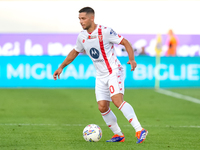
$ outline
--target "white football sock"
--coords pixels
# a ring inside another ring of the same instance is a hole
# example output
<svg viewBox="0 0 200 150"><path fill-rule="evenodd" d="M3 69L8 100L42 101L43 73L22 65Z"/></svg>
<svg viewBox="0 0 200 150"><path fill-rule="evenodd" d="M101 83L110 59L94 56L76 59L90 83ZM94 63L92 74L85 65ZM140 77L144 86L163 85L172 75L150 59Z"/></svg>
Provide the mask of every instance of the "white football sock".
<svg viewBox="0 0 200 150"><path fill-rule="evenodd" d="M122 111L122 112L129 122L134 128L136 132L142 130L142 128L138 120L133 108L130 104L125 101L123 101L123 102L118 109Z"/></svg>
<svg viewBox="0 0 200 150"><path fill-rule="evenodd" d="M107 112L103 113L101 113L104 120L108 126L113 132L115 134L117 134L121 136L122 135L123 135L120 128L117 123L117 119L115 115L111 110L109 107L109 110Z"/></svg>

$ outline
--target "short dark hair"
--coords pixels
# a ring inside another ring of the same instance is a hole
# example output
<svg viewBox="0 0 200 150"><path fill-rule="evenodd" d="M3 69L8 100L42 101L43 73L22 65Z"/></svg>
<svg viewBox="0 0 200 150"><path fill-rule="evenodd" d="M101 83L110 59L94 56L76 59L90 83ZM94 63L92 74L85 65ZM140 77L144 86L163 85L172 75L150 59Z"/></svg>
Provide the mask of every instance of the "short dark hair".
<svg viewBox="0 0 200 150"><path fill-rule="evenodd" d="M90 7L85 7L81 9L80 8L79 13L86 12L87 14L90 13L95 14L94 10Z"/></svg>

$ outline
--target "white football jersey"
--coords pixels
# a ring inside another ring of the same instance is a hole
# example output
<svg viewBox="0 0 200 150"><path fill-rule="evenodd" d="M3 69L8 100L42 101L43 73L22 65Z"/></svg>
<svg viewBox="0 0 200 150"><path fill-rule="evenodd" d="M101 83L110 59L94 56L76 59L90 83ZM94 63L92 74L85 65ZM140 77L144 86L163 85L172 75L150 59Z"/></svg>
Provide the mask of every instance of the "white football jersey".
<svg viewBox="0 0 200 150"><path fill-rule="evenodd" d="M99 25L97 25L97 28L90 34L86 31L88 30L83 30L78 36L75 48L76 51L80 52L84 52L84 49L86 53L91 59L96 69L96 74L97 78L99 78L107 76L113 73L114 71L123 69L121 64L117 58L115 53L114 44L118 44L122 41L123 37L119 35L110 28Z"/></svg>

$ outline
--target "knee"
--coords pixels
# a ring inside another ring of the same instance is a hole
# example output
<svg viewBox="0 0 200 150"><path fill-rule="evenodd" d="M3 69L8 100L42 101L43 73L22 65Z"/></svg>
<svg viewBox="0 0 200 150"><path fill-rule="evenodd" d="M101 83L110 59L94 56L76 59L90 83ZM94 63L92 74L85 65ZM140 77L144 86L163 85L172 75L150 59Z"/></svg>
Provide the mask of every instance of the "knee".
<svg viewBox="0 0 200 150"><path fill-rule="evenodd" d="M109 110L109 106L105 105L98 105L98 108L101 113L104 113L108 111Z"/></svg>

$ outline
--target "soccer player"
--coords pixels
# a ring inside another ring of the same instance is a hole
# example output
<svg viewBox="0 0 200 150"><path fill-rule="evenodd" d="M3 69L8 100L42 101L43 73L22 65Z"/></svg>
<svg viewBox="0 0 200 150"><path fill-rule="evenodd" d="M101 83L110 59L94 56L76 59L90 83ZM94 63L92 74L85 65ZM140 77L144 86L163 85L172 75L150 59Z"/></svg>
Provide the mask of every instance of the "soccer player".
<svg viewBox="0 0 200 150"><path fill-rule="evenodd" d="M148 131L146 129L142 128L131 105L123 99L124 91L124 72L123 68L121 64L117 58L114 50L114 44L120 44L124 45L128 53L129 59L127 63L131 65L131 72L135 69L137 64L134 58L134 53L132 47L128 41L124 38L116 33L113 29L101 25L95 24L94 19L95 14L94 10L90 7L83 7L79 12L79 17L80 23L83 29L84 29L78 36L75 48L71 51L63 62L58 69L54 72L53 77L55 81L59 77L62 72L64 67L71 63L78 55L80 53L85 51L87 55L91 58L96 69L96 78L95 89L96 99L98 104L98 108L101 113L104 120L107 125L112 131L115 135L109 140L106 142L124 142L125 138L117 122L117 118L110 108L110 102L112 101L117 108L122 111L122 112L136 131L137 143L142 143L145 139L147 135Z"/></svg>

